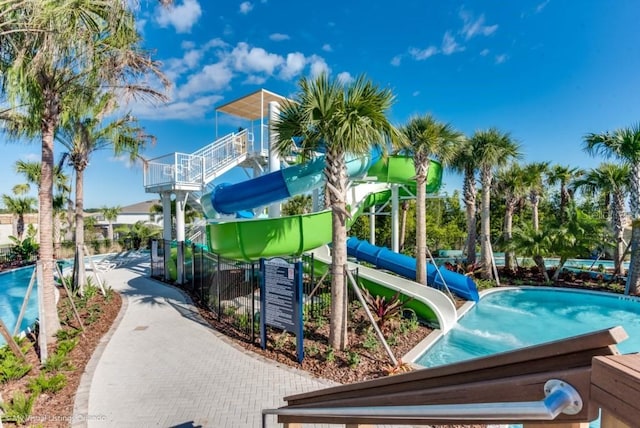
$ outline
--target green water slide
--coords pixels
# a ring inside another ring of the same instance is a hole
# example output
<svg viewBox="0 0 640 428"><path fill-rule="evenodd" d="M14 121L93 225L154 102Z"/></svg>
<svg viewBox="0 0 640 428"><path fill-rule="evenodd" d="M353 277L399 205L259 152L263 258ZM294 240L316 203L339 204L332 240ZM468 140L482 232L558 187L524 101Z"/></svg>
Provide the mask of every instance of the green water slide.
<svg viewBox="0 0 640 428"><path fill-rule="evenodd" d="M208 224L206 228L207 240L210 250L228 258L250 261L264 257L285 256L297 256L327 243L331 242L331 211L327 211L269 219L255 219L224 221ZM415 187L415 171L411 157L391 156L371 166L366 176L379 182L401 184ZM362 200L353 216L354 221L366 208L384 203L391 197L390 189L371 193ZM435 192L441 186L442 168L438 162L431 161L427 183L427 192Z"/></svg>

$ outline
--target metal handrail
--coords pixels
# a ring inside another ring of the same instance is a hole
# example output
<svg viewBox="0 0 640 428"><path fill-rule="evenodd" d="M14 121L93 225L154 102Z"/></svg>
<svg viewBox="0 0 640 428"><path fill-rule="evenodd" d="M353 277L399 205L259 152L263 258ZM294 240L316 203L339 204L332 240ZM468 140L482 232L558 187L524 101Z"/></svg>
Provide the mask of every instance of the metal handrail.
<svg viewBox="0 0 640 428"><path fill-rule="evenodd" d="M266 419L267 415L322 418L327 417L348 417L377 418L382 423L404 419L415 421L414 419L437 420L443 423L463 421L490 421L519 422L525 420L549 421L554 419L562 413L569 415L574 415L580 412L583 406L583 401L578 391L569 384L561 380L551 379L544 384L545 399L538 401L516 402L480 403L429 405L389 406L355 407L326 407L308 408L300 407L290 408L268 409L262 411L262 428L266 428Z"/></svg>

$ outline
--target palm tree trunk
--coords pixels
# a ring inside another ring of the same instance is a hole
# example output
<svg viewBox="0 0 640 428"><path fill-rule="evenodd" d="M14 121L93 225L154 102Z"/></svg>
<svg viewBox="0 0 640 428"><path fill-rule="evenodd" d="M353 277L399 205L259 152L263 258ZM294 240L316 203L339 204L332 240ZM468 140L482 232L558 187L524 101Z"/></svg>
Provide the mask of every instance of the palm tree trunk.
<svg viewBox="0 0 640 428"><path fill-rule="evenodd" d="M473 170L469 170L465 172L463 188L464 201L466 209L467 240L466 244L467 262L470 266L476 262L476 243L477 237L476 214L476 196L475 179Z"/></svg>
<svg viewBox="0 0 640 428"><path fill-rule="evenodd" d="M533 229L537 232L539 229L539 208L538 210L540 198L536 192L532 192L530 196L530 200L532 205L532 221Z"/></svg>
<svg viewBox="0 0 640 428"><path fill-rule="evenodd" d="M24 233L24 215L20 213L17 217L16 228L16 237L21 241Z"/></svg>
<svg viewBox="0 0 640 428"><path fill-rule="evenodd" d="M42 268L44 321L47 343L56 343L55 333L61 328L56 305L54 280L53 235L53 182L54 160L54 134L60 111L60 105L56 96L50 91L45 91L45 111L42 123L42 134L41 173L39 191L39 204L40 226L39 234L40 246L39 252Z"/></svg>
<svg viewBox="0 0 640 428"><path fill-rule="evenodd" d="M559 261L559 263L555 272L552 278L554 282L558 280L560 274L567 260L567 258L565 257L561 257ZM544 259L542 259L542 260L544 264ZM545 272L546 274L546 269Z"/></svg>
<svg viewBox="0 0 640 428"><path fill-rule="evenodd" d="M346 239L346 222L347 218L346 203L347 180L346 167L343 153L337 150L329 150L327 154L325 172L327 183L327 193L329 204L332 210L332 264L331 313L329 345L336 350L344 350L348 345L347 335L346 284L346 276L345 267L347 262Z"/></svg>
<svg viewBox="0 0 640 428"><path fill-rule="evenodd" d="M505 270L509 271L513 271L515 266L515 252L509 248L512 238L512 230L513 216L515 208L517 201L515 198L510 198L506 201L505 212L503 230L503 235L504 243L506 247L505 254Z"/></svg>
<svg viewBox="0 0 640 428"><path fill-rule="evenodd" d="M75 238L77 261L76 266L74 266L76 282L76 288L80 295L83 295L86 282L86 277L84 259L84 229L83 206L83 173L85 171L81 168L76 169L76 194L75 209L76 207L75 221L76 227Z"/></svg>
<svg viewBox="0 0 640 428"><path fill-rule="evenodd" d="M629 294L640 295L640 218L635 218L632 222L631 251L631 256L629 268L627 275L627 281L625 289L625 294Z"/></svg>
<svg viewBox="0 0 640 428"><path fill-rule="evenodd" d="M622 275L622 267L625 248L624 247L623 237L624 233L623 221L624 211L624 196L622 192L615 192L613 195L612 223L615 241L614 252L614 275Z"/></svg>
<svg viewBox="0 0 640 428"><path fill-rule="evenodd" d="M535 255L533 258L536 265L540 270L543 275L545 282L549 282L550 281L546 268L545 262L543 257L539 255Z"/></svg>
<svg viewBox="0 0 640 428"><path fill-rule="evenodd" d="M427 258L426 233L426 179L428 172L429 160L427 159L423 162L417 162L415 166L416 172L416 282L427 286L426 263Z"/></svg>
<svg viewBox="0 0 640 428"><path fill-rule="evenodd" d="M482 279L491 279L492 275L491 271L492 267L492 257L490 241L490 194L492 178L492 173L490 167L483 167L481 171L481 180L482 184L481 199L481 250L480 255L482 267L481 273Z"/></svg>

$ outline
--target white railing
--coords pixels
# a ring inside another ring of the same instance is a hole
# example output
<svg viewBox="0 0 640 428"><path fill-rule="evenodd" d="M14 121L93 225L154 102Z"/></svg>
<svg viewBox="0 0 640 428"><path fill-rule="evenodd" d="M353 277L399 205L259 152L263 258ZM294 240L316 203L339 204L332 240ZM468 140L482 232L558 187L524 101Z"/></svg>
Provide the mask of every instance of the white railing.
<svg viewBox="0 0 640 428"><path fill-rule="evenodd" d="M237 165L239 159L247 154L249 149L253 144L253 134L245 130L236 133L232 133L225 136L204 147L193 153L194 156L199 156L203 158L204 171L204 183L208 183L232 167Z"/></svg>
<svg viewBox="0 0 640 428"><path fill-rule="evenodd" d="M145 163L144 170L144 184L145 188L167 185L203 185L203 158L200 156L176 152L172 154L149 160Z"/></svg>

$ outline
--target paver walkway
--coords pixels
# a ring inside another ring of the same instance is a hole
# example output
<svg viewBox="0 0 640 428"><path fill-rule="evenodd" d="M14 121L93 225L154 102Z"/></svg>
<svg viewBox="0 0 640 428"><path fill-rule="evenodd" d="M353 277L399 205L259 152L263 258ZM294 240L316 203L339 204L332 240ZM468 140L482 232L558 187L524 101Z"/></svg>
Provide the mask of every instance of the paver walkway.
<svg viewBox="0 0 640 428"><path fill-rule="evenodd" d="M220 336L204 323L180 291L148 278L148 262L133 266L114 269L104 275L108 285L121 293L123 300L121 318L107 335L87 367L76 397L73 427L261 427L261 409L283 406L282 397L329 386L303 372L252 355ZM275 417L269 416L268 427L276 427Z"/></svg>

